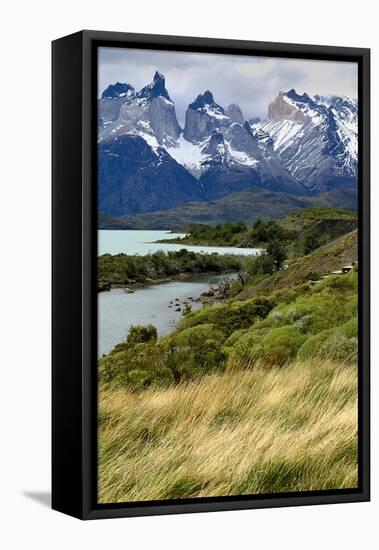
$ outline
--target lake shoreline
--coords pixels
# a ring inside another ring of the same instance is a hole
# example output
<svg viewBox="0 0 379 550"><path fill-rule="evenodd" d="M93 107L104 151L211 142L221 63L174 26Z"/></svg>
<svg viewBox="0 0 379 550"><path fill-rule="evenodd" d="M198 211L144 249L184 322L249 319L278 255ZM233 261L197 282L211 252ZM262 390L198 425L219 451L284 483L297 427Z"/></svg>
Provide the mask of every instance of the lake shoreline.
<svg viewBox="0 0 379 550"><path fill-rule="evenodd" d="M106 292L116 288L124 289L127 292L133 293L137 290L168 283L186 281L190 282L200 277L225 276L235 273L235 270L230 270L222 272L211 271L195 273L182 272L169 277L152 278L148 277L143 281L130 281L122 282L118 281L113 283L109 282L102 283L100 280L98 283L97 293Z"/></svg>
<svg viewBox="0 0 379 550"><path fill-rule="evenodd" d="M215 273L186 274L180 279L146 285L125 291L125 287L118 285L106 292L97 293L100 313L99 322L98 358L111 352L116 345L124 341L132 325L141 325L145 326L151 324L156 327L160 337L170 334L183 317L183 313L187 311L197 311L204 306L222 302L225 297L223 291L224 287L221 283L226 275L234 279L236 272L225 274Z"/></svg>
<svg viewBox="0 0 379 550"><path fill-rule="evenodd" d="M125 340L131 326L152 324L157 328L159 337L169 334L182 319L184 312L196 311L204 306L224 301L228 285L225 279L237 279L239 271L244 270L248 255L255 254L256 250L247 249L239 250L234 247L200 248L174 244L169 238L167 243L161 244L156 241L167 237L182 238L185 234L173 234L166 231L99 231L98 238L97 298L99 315L98 336L98 357L111 352L116 345Z"/></svg>
<svg viewBox="0 0 379 550"><path fill-rule="evenodd" d="M160 240L154 241L155 243L168 244L175 244L179 245L195 247L201 248L205 247L210 248L216 248L223 249L227 248L242 249L252 249L251 244L245 245L243 243L239 243L225 242L221 244L217 242L207 241L195 241L191 239L183 238L162 239ZM264 243L260 243L255 250L259 250L259 249L264 247Z"/></svg>
<svg viewBox="0 0 379 550"><path fill-rule="evenodd" d="M170 252L179 251L184 248L197 254L242 255L255 255L261 252L260 248L243 246L239 248L234 242L229 246L220 245L220 241L218 241L216 246L199 244L192 245L182 239L189 237L186 233L174 233L167 230L163 231L149 230L142 231L136 230L98 230L98 257L106 254L115 255L121 254L147 256L159 251L164 252Z"/></svg>

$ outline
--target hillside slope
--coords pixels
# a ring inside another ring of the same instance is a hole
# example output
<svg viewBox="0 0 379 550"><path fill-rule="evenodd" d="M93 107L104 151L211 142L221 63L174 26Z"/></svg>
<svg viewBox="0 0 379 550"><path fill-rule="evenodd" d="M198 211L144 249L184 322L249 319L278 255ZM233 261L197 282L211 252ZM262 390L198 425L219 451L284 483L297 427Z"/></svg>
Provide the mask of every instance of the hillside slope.
<svg viewBox="0 0 379 550"><path fill-rule="evenodd" d="M332 196L327 192L319 196L305 197L294 196L284 193L254 189L247 191L234 193L211 202L192 202L173 209L123 217L115 217L100 215L99 220L99 229L166 229L177 230L193 223L204 223L211 224L242 221L249 225L255 222L258 218L266 220L271 219L279 220L290 214L302 209L314 206L326 206L352 209L356 209L356 192L349 190L345 192L340 191Z"/></svg>
<svg viewBox="0 0 379 550"><path fill-rule="evenodd" d="M241 295L185 314L173 332L159 339L154 326L132 327L126 339L99 360L100 413L99 418L99 497L101 502L133 501L348 488L357 487L357 357L358 335L357 302L358 274L356 267L348 273L330 276L314 285L304 284L315 273L327 273L357 258L357 231L353 231L308 254L272 276L256 276Z"/></svg>
<svg viewBox="0 0 379 550"><path fill-rule="evenodd" d="M247 286L237 297L241 300L246 300L258 294L269 294L274 290L290 288L327 274L339 269L343 266L358 261L358 231L355 230L345 235L343 235L307 255L290 262L288 268L277 272L260 280L254 282L251 286Z"/></svg>

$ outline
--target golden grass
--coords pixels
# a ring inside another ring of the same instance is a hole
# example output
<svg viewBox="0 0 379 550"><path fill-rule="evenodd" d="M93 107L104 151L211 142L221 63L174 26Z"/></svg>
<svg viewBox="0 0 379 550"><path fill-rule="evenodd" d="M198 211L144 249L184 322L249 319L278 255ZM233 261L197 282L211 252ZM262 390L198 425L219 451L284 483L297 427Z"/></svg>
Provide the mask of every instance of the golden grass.
<svg viewBox="0 0 379 550"><path fill-rule="evenodd" d="M357 366L325 361L296 362L283 368L242 370L231 364L224 374L208 376L191 383L163 389L149 389L139 394L124 390L100 390L99 399L99 501L103 503L249 494L357 487Z"/></svg>

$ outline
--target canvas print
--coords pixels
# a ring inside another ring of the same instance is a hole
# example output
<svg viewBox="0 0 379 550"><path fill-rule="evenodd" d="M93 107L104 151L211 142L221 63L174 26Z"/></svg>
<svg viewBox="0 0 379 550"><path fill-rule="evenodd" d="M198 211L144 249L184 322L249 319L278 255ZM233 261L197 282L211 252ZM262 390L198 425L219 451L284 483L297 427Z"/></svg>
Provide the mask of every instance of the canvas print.
<svg viewBox="0 0 379 550"><path fill-rule="evenodd" d="M358 70L355 62L166 51L120 47L98 47L98 192L98 365L98 503L119 503L297 493L358 488L358 251Z"/></svg>

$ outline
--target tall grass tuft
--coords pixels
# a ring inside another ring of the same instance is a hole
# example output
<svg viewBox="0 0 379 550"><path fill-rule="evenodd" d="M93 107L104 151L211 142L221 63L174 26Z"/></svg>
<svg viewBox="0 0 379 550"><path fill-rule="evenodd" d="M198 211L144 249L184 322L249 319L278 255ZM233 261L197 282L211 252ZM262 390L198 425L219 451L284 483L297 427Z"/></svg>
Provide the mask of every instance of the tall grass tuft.
<svg viewBox="0 0 379 550"><path fill-rule="evenodd" d="M326 359L297 361L279 369L241 368L236 359L231 359L224 372L167 388L150 388L139 393L123 388L100 388L99 400L99 499L101 503L300 491L357 487L357 366Z"/></svg>

